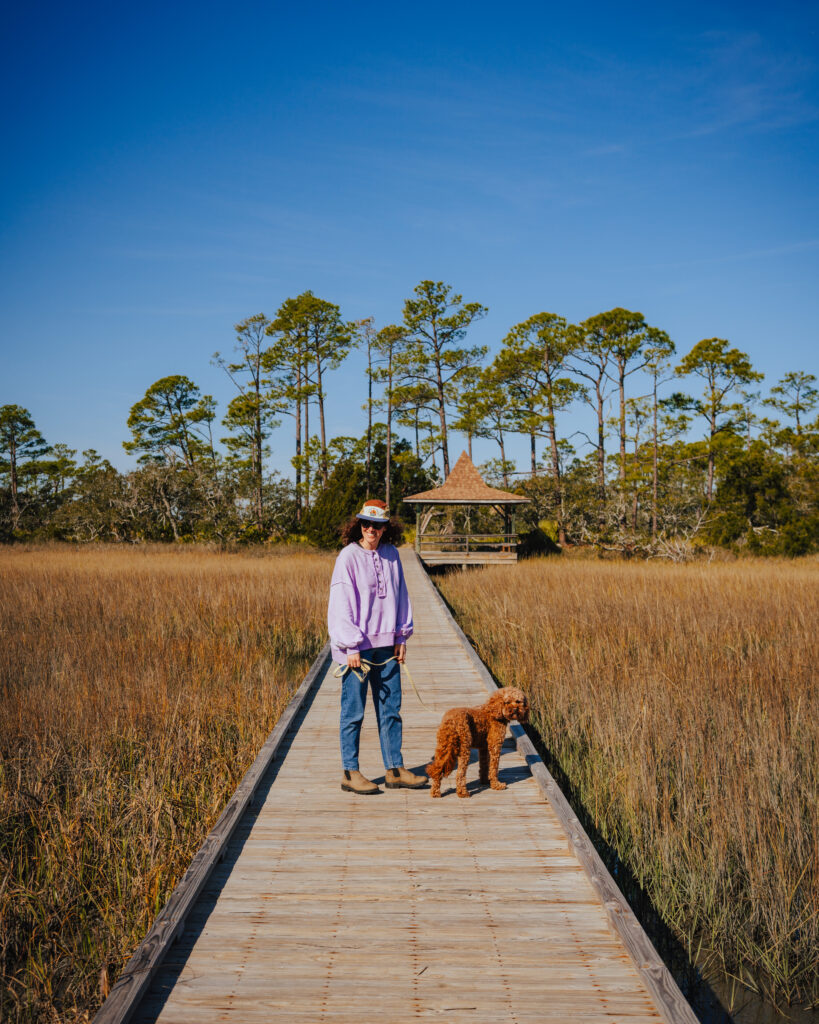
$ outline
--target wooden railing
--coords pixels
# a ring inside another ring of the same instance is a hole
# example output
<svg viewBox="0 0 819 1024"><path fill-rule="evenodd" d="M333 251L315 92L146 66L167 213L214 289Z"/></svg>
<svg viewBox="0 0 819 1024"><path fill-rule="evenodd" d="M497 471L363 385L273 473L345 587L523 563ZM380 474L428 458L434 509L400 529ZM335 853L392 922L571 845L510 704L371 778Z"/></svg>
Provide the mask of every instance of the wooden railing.
<svg viewBox="0 0 819 1024"><path fill-rule="evenodd" d="M498 532L485 534L426 534L416 535L416 551L420 552L429 551L463 552L468 553L472 551L515 551L518 543L518 534Z"/></svg>

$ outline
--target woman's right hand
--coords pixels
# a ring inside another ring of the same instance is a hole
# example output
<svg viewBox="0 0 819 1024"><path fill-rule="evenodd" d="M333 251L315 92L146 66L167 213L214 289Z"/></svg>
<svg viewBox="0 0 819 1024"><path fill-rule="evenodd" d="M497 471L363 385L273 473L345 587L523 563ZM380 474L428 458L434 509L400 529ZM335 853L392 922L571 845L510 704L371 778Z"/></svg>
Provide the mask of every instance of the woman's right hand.
<svg viewBox="0 0 819 1024"><path fill-rule="evenodd" d="M361 659L359 651L354 652L349 652L347 656L347 667L351 669L361 669Z"/></svg>

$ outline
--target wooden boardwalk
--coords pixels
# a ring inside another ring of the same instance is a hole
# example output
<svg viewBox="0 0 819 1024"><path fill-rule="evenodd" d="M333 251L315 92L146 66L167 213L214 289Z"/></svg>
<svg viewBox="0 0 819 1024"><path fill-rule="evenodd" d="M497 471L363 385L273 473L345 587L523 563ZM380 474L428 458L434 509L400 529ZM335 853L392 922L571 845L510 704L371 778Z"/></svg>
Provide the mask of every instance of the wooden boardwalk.
<svg viewBox="0 0 819 1024"><path fill-rule="evenodd" d="M185 1024L212 1022L342 1022L396 1024L417 1019L495 1024L551 1021L604 1022L695 1021L658 963L635 963L611 921L619 906L607 908L576 854L565 827L512 739L506 739L499 775L510 787L502 793L478 786L476 762L467 774L472 800L457 799L452 776L444 783L444 799L432 800L428 791L395 790L365 799L341 791L338 740L339 681L328 664L295 722L288 745L260 787L257 804L244 813L186 920L181 937L170 947L139 1005L116 1019ZM426 710L404 683L404 764L420 772L432 753L440 712L451 706L485 701L485 681L413 553L404 550L404 564L415 613L416 634L409 643L408 663L422 697L435 711ZM384 780L373 714L369 703L362 736L361 767L365 775ZM670 994L668 1007L657 996L657 986Z"/></svg>

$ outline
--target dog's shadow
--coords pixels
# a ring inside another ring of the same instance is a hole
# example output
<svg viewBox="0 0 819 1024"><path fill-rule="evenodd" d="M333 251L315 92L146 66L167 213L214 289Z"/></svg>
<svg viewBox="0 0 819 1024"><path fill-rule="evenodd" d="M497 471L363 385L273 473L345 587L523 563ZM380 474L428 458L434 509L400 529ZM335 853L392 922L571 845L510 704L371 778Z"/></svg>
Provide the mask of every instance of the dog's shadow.
<svg viewBox="0 0 819 1024"><path fill-rule="evenodd" d="M504 755L509 752L516 752L516 744L514 738L507 737L503 743L499 765L498 779L509 787L523 781L531 776L531 772L527 764L512 764L504 766ZM492 792L488 783L483 783L477 778L467 779L466 787L471 797L484 791ZM441 791L441 797L456 796L455 781L455 770L447 778L442 780ZM473 748L470 752L469 767L479 762L479 752ZM414 769L417 773L425 773L426 761L424 764ZM504 791L498 791L499 795Z"/></svg>

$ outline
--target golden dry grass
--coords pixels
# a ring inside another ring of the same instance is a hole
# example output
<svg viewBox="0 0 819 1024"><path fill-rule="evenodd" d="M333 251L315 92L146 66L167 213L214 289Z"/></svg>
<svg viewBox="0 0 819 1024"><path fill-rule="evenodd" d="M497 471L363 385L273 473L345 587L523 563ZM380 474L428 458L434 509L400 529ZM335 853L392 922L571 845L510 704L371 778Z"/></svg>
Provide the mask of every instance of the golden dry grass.
<svg viewBox="0 0 819 1024"><path fill-rule="evenodd" d="M326 601L333 556L290 552L282 556L226 555L191 549L55 548L0 549L0 958L1 1018L10 1021L86 1020L99 1003L99 974L106 966L111 983L160 908L259 749L324 640Z"/></svg>
<svg viewBox="0 0 819 1024"><path fill-rule="evenodd" d="M816 651L819 632L819 567L816 562L754 561L717 565L684 565L570 562L553 559L451 575L441 580L441 589L499 681L524 688L534 703L536 725L546 744L579 793L597 827L648 890L661 913L699 961L715 963L778 1002L819 999L819 688Z"/></svg>

